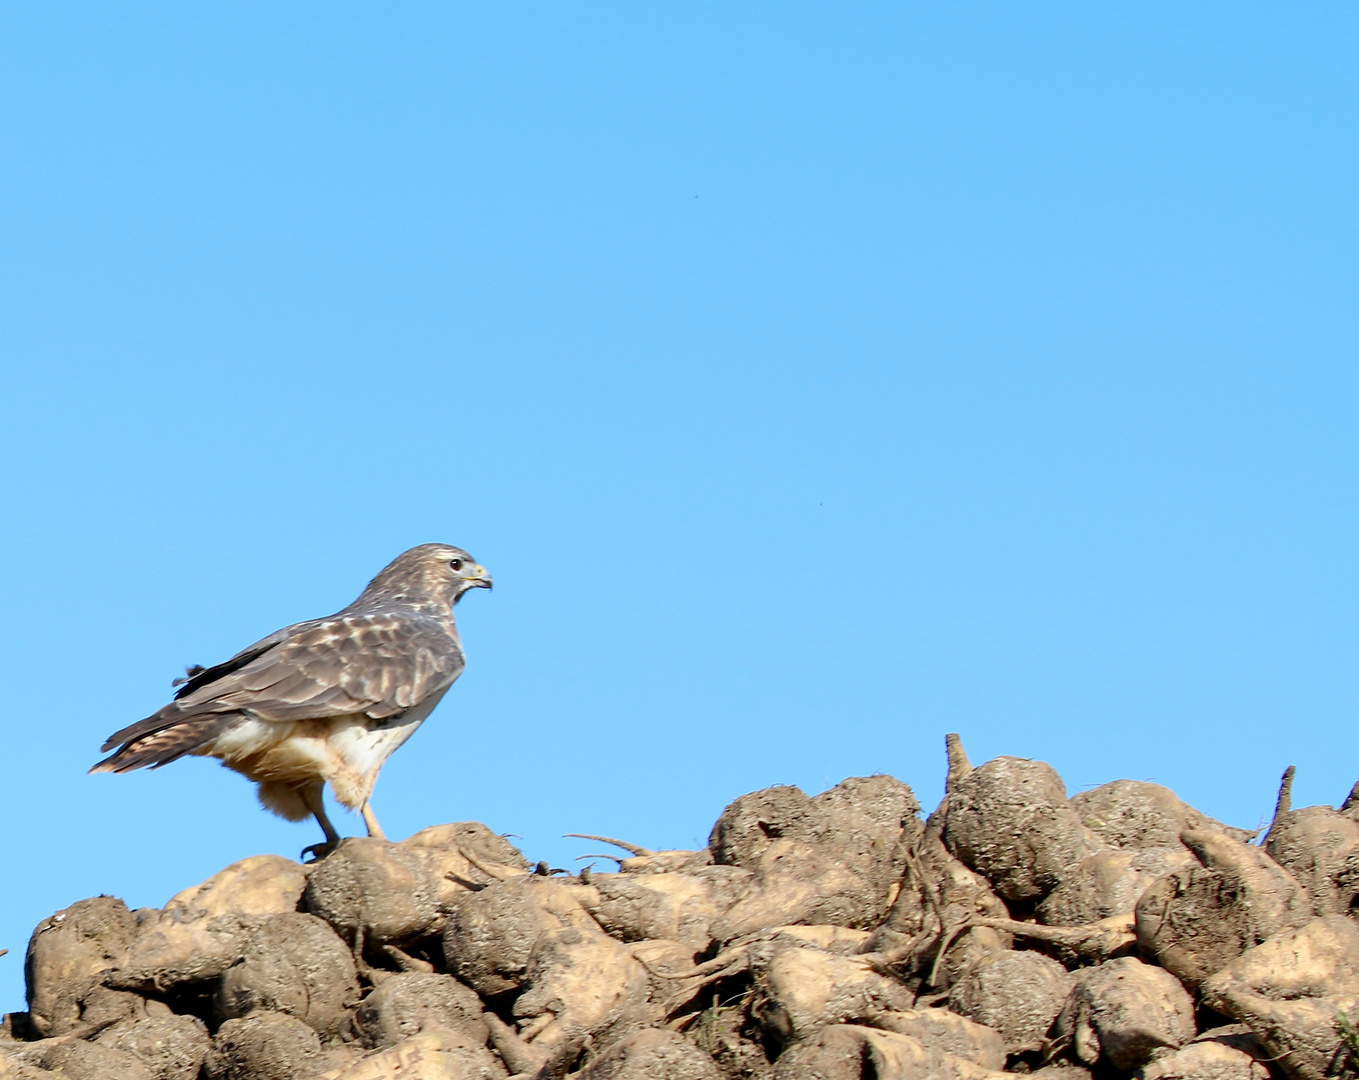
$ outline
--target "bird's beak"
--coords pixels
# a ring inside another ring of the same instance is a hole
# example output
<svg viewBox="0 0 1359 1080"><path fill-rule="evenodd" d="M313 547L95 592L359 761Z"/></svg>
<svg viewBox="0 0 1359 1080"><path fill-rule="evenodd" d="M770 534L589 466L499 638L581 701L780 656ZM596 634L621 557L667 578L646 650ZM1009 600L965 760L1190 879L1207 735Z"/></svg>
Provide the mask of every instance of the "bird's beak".
<svg viewBox="0 0 1359 1080"><path fill-rule="evenodd" d="M484 567L478 564L471 568L471 571L468 577L470 587L479 587L489 589L494 585L491 577Z"/></svg>

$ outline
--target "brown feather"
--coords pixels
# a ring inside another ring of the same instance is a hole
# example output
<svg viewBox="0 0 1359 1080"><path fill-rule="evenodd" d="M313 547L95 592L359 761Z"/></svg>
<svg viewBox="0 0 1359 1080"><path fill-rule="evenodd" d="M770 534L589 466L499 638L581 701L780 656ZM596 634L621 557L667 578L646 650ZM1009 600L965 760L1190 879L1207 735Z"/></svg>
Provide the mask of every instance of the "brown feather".
<svg viewBox="0 0 1359 1080"><path fill-rule="evenodd" d="M131 741L90 769L90 773L103 772L121 773L148 766L158 768L200 748L216 739L231 724L241 719L240 713L197 718L168 727Z"/></svg>

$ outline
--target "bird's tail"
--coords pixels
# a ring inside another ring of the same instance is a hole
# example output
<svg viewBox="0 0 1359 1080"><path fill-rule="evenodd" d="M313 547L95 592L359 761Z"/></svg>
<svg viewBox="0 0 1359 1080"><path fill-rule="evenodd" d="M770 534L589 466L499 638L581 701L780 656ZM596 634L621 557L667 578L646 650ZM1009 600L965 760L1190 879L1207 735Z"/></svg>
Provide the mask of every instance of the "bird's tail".
<svg viewBox="0 0 1359 1080"><path fill-rule="evenodd" d="M172 721L166 726L133 734L112 754L91 767L89 773L121 773L144 767L157 768L204 747L216 739L232 721L239 719L239 714L229 713L186 718ZM121 732L106 743L102 749L108 750L125 733Z"/></svg>

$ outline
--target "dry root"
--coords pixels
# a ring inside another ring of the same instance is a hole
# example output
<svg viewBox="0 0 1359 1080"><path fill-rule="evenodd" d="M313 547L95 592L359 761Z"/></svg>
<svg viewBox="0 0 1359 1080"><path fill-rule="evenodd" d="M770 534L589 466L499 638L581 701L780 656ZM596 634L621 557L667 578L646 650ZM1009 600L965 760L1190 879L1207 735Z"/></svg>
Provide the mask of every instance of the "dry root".
<svg viewBox="0 0 1359 1080"><path fill-rule="evenodd" d="M656 853L643 847L612 838L598 835L586 834L564 834L565 837L587 839L610 844L628 852L632 855L640 857L652 855ZM602 857L600 856L584 856L588 857Z"/></svg>

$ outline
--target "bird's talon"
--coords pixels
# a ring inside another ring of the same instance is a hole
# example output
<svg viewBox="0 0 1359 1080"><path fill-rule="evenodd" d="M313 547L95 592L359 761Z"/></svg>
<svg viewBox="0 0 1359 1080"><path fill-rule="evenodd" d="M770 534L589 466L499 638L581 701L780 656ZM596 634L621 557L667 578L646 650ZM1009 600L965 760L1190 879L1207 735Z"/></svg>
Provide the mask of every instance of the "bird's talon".
<svg viewBox="0 0 1359 1080"><path fill-rule="evenodd" d="M322 842L308 846L301 851L301 858L304 863L313 863L321 860L333 853L339 847L339 840Z"/></svg>

